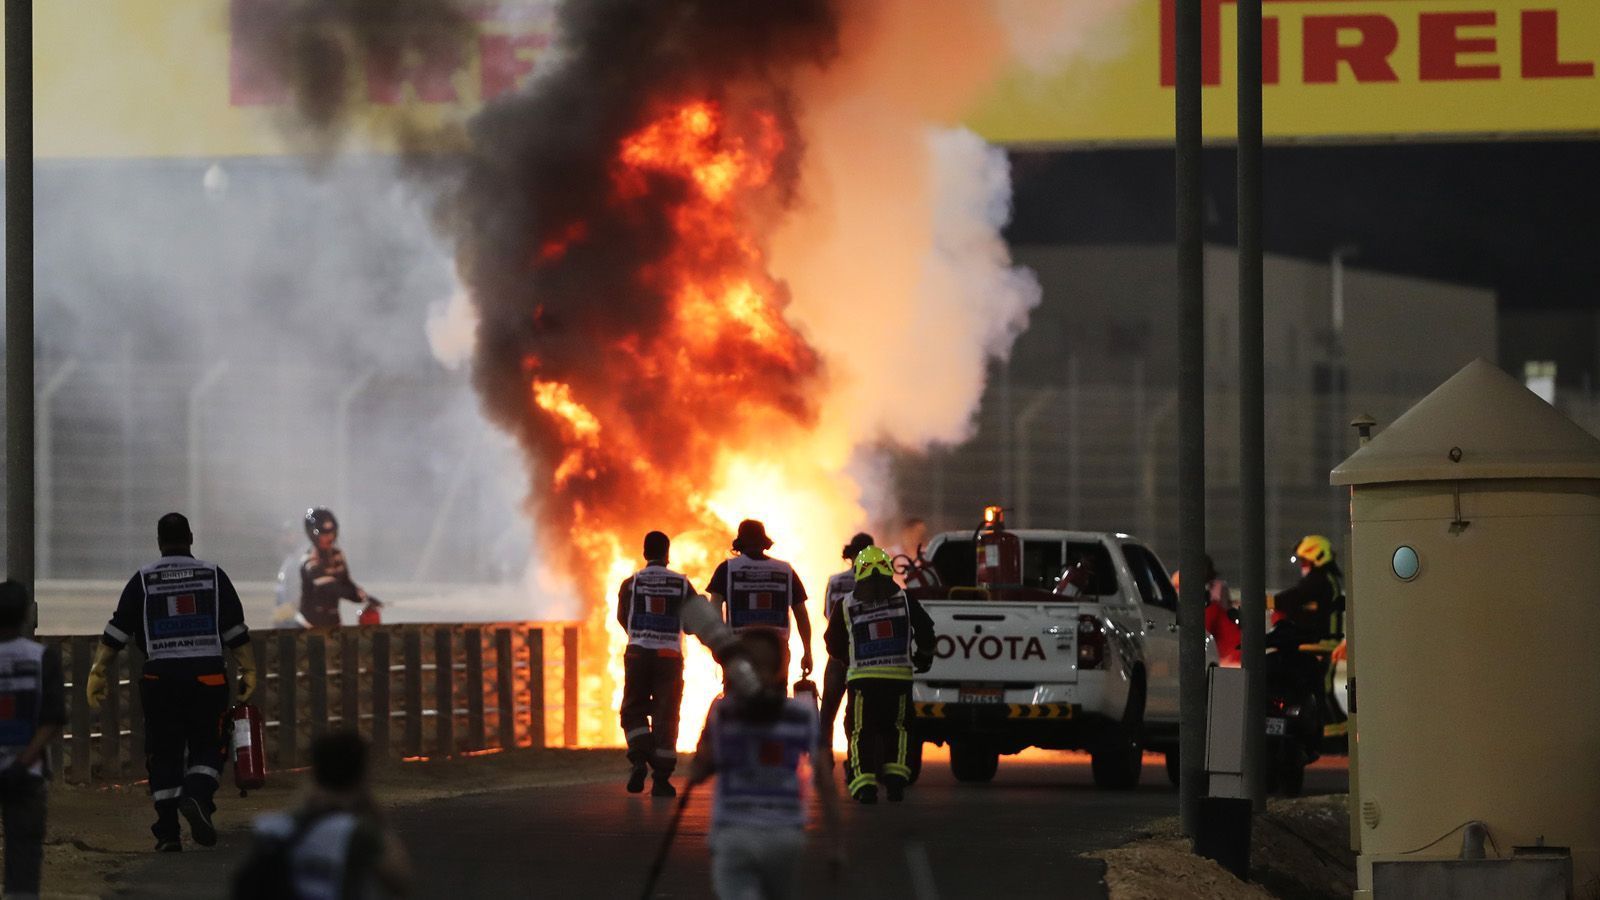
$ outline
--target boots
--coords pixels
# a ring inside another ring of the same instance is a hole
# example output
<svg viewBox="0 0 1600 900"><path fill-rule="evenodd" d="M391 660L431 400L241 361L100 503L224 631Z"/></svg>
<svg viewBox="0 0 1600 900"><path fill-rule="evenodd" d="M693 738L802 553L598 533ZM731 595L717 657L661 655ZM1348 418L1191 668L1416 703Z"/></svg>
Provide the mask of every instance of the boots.
<svg viewBox="0 0 1600 900"><path fill-rule="evenodd" d="M626 785L626 789L629 793L637 794L643 791L648 772L647 766L640 764L636 764L632 770Z"/></svg>
<svg viewBox="0 0 1600 900"><path fill-rule="evenodd" d="M673 785L671 784L669 775L658 773L654 775L651 793L653 797L669 798L675 797L677 793Z"/></svg>

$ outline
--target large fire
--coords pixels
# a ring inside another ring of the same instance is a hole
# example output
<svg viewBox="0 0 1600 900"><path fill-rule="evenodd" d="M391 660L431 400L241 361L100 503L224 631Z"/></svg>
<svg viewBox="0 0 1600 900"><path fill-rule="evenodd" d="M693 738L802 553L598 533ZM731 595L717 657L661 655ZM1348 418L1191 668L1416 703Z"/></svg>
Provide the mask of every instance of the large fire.
<svg viewBox="0 0 1600 900"><path fill-rule="evenodd" d="M809 390L823 379L817 356L785 318L786 288L767 272L759 225L777 205L773 175L788 145L775 114L759 107L735 112L708 100L691 100L668 108L619 143L610 175L610 212L625 221L663 215L667 229L664 248L636 276L660 301L663 326L644 339L637 330L593 347L593 365L608 368L608 395L584 396L581 386L547 379L537 358L527 359L530 403L561 442L542 502L571 512L569 538L576 583L586 596L579 741L588 746L621 743L615 713L620 698L624 636L615 619L614 588L641 565L640 539L653 528L673 537L672 564L703 589L740 518L762 518L778 543L772 553L791 560L811 592L815 657L823 661L820 588L839 563L837 550L863 517L850 488L827 464L840 456L836 448L820 447ZM689 640L681 746L691 747L709 702L720 691L720 674L708 653ZM536 248L535 266L556 265L594 237L587 222L567 224ZM632 411L653 405L647 434Z"/></svg>

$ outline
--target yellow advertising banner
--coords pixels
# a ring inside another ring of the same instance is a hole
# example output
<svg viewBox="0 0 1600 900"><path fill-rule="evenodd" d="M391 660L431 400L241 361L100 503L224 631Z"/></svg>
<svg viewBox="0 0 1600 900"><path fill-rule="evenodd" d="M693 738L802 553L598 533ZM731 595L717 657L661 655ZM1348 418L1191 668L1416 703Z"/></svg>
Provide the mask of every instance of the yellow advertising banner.
<svg viewBox="0 0 1600 900"><path fill-rule="evenodd" d="M1318 140L1455 137L1471 135L1600 135L1600 0L1264 0L1265 126L1270 140ZM241 34L255 11L283 0L51 0L35 4L36 142L38 156L60 158L219 157L287 154L288 92ZM1131 0L1126 11L1088 36L1083 49L1048 73L1016 71L972 112L968 123L992 141L1020 146L1170 142L1173 116L1173 0ZM385 150L382 125L403 106L443 118L461 116L521 83L551 44L555 0L485 0L474 7L480 29L469 52L445 58L367 61L356 77L363 105L351 144L358 149ZM1234 130L1234 0L1197 0L1203 9L1206 135L1223 140Z"/></svg>
<svg viewBox="0 0 1600 900"><path fill-rule="evenodd" d="M1457 137L1471 135L1600 134L1600 0L1263 0L1264 127L1269 140L1313 140ZM971 116L970 123L990 140L1010 144L1075 144L1105 142L1171 142L1173 132L1174 0L1139 0L1122 20L1105 27L1079 56L1051 75L1015 73ZM1202 6L1205 131L1208 138L1227 139L1236 127L1236 4L1231 0L1193 0Z"/></svg>

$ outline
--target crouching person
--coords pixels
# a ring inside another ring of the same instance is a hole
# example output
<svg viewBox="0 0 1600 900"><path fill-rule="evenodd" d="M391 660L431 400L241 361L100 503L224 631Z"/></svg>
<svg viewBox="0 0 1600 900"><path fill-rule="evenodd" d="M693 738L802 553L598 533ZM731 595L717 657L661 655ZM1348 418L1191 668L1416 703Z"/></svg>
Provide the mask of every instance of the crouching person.
<svg viewBox="0 0 1600 900"><path fill-rule="evenodd" d="M322 735L312 746L313 787L299 810L265 815L255 820L251 853L234 875L231 896L237 900L332 900L378 896L402 896L409 892L410 867L401 841L382 824L367 781L368 753L366 742L355 732L341 731Z"/></svg>
<svg viewBox="0 0 1600 900"><path fill-rule="evenodd" d="M826 767L815 764L819 730L817 712L812 704L785 696L785 646L776 631L753 630L741 636L745 652L762 681L765 691L753 699L722 696L712 703L691 769L691 783L717 777L710 835L714 892L722 900L772 900L797 894L797 873L805 842L806 805L800 769L802 758L808 759L829 836L834 841L833 862L836 867L842 862L833 784Z"/></svg>

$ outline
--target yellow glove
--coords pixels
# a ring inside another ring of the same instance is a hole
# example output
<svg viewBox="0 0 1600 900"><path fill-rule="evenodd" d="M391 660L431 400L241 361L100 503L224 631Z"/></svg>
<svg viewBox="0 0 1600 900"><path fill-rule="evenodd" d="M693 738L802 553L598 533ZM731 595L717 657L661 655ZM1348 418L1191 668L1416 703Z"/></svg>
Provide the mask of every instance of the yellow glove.
<svg viewBox="0 0 1600 900"><path fill-rule="evenodd" d="M248 701L255 691L257 683L256 661L253 647L249 642L231 650L237 669L238 698L240 702Z"/></svg>
<svg viewBox="0 0 1600 900"><path fill-rule="evenodd" d="M97 647L96 654L86 684L86 698L90 709L98 709L109 693L109 685L107 675L107 667L117 651L102 642Z"/></svg>

